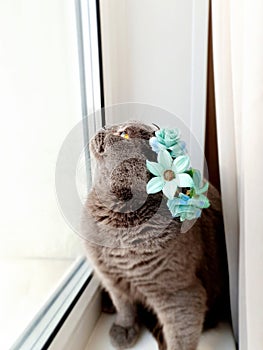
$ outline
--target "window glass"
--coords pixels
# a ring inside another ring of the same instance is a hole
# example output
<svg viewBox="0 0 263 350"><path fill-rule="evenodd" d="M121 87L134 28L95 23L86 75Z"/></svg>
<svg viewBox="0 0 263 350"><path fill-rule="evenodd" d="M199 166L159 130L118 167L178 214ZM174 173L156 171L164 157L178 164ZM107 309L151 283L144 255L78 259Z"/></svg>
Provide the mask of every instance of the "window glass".
<svg viewBox="0 0 263 350"><path fill-rule="evenodd" d="M0 110L1 120L0 135L1 145L0 149L1 169L1 209L0 232L1 236L0 253L0 326L1 332L0 349L9 348L39 309L52 293L77 257L84 254L78 237L65 222L57 204L55 185L55 171L57 158L60 148L68 133L82 118L77 35L74 1L66 1L2 0L0 4Z"/></svg>

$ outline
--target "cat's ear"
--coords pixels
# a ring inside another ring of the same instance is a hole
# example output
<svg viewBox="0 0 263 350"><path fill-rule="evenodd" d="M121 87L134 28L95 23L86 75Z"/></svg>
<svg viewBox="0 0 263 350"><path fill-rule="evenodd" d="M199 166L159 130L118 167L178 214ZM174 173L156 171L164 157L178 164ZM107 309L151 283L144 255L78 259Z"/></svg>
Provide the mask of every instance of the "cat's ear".
<svg viewBox="0 0 263 350"><path fill-rule="evenodd" d="M105 150L105 138L106 134L104 129L102 129L91 139L90 144L90 149L92 153L96 156L102 156Z"/></svg>
<svg viewBox="0 0 263 350"><path fill-rule="evenodd" d="M157 130L160 130L160 128L157 124L153 123L151 124L155 127L156 127ZM156 131L155 129L154 133Z"/></svg>

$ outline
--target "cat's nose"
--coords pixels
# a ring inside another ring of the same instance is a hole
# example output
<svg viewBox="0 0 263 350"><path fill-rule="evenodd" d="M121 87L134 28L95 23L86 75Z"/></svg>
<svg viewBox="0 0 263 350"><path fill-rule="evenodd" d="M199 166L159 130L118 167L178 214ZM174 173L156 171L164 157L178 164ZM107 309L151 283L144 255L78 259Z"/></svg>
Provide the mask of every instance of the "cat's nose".
<svg viewBox="0 0 263 350"><path fill-rule="evenodd" d="M119 200L124 201L125 201L125 202L130 200L134 197L133 196L131 189L129 188L121 187L123 188L116 189L113 191L112 191Z"/></svg>

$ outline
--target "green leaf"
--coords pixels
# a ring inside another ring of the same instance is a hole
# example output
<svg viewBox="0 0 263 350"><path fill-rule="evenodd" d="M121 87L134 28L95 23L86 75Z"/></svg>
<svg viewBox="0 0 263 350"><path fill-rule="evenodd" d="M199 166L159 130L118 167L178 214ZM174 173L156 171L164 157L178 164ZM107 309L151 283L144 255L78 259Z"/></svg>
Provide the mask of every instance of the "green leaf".
<svg viewBox="0 0 263 350"><path fill-rule="evenodd" d="M195 170L192 168L186 171L187 175L188 173L193 179L193 175Z"/></svg>

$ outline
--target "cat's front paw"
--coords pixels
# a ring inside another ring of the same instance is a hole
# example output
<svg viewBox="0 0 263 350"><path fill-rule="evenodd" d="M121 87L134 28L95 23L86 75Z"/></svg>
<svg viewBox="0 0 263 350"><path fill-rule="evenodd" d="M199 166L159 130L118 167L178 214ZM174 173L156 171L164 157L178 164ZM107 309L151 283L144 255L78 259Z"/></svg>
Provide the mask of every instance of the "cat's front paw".
<svg viewBox="0 0 263 350"><path fill-rule="evenodd" d="M114 323L111 328L109 335L110 333L111 342L114 347L119 350L131 348L135 343L138 337L139 333L139 329L138 325L134 325L129 327L123 327Z"/></svg>

